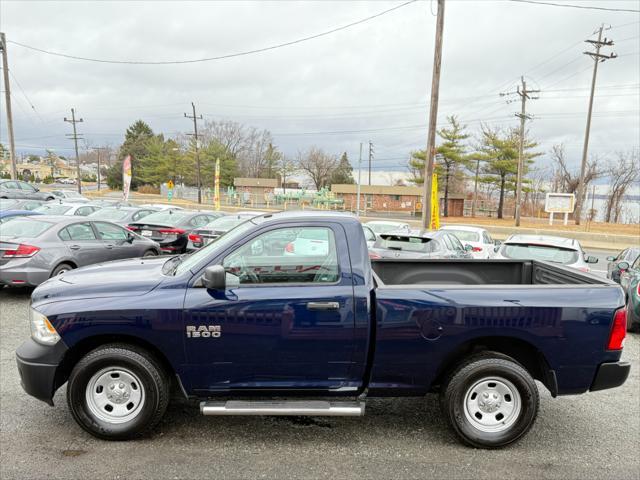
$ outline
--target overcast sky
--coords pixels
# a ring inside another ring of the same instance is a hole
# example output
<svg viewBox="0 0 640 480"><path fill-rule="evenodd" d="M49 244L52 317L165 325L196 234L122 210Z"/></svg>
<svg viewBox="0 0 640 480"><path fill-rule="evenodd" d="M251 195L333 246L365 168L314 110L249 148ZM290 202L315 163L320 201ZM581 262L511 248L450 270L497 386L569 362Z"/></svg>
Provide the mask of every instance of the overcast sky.
<svg viewBox="0 0 640 480"><path fill-rule="evenodd" d="M72 142L64 137L72 127L63 121L73 106L84 120L78 129L92 145L119 144L128 125L140 118L148 122L155 131L170 136L193 127L183 116L193 100L205 119L229 119L270 130L278 146L289 155L314 144L336 154L345 150L356 167L360 142L374 142L374 170L404 170L410 150L424 148L433 56L436 2L420 1L327 36L261 53L202 63L171 65L129 65L87 62L48 55L13 44L8 44L17 150L26 153L44 154L46 147L71 156ZM593 61L581 52L590 47L583 43L603 23L613 26L605 34L617 43L603 52L615 52L620 56L599 66L590 151L604 155L640 146L640 14L591 10L502 1L448 0L446 7L439 121L455 113L474 135L483 121L491 125L516 126L519 103L508 103L497 94L514 90L523 73L530 87L542 90L539 100L530 101L527 108L534 117L529 130L545 152L555 143L565 142L571 162L577 165L581 154ZM186 60L225 55L274 45L319 33L377 14L403 2L385 1L153 1L145 2L123 1L83 2L0 0L0 28L9 40L64 54L110 60L147 61ZM613 8L640 9L640 1L570 0L569 4ZM3 96L0 141L6 143L6 116Z"/></svg>

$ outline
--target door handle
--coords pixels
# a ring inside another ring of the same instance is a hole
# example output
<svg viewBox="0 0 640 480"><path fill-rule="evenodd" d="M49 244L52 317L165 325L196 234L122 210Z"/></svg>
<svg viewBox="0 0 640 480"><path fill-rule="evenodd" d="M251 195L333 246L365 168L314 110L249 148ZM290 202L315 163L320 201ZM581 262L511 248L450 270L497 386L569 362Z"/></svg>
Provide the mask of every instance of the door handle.
<svg viewBox="0 0 640 480"><path fill-rule="evenodd" d="M79 250L81 248L80 245L71 245L69 248L73 250Z"/></svg>
<svg viewBox="0 0 640 480"><path fill-rule="evenodd" d="M107 244L104 246L108 249L113 249L114 245L112 244Z"/></svg>
<svg viewBox="0 0 640 480"><path fill-rule="evenodd" d="M307 302L307 310L318 310L322 311L335 310L339 310L340 306L339 302Z"/></svg>

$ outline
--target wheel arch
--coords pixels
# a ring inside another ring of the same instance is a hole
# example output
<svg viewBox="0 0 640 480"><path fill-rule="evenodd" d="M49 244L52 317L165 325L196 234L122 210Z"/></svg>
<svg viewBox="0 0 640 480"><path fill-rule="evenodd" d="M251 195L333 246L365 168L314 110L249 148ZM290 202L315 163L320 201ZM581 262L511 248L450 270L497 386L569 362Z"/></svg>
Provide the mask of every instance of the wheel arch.
<svg viewBox="0 0 640 480"><path fill-rule="evenodd" d="M93 350L107 344L121 344L134 346L144 349L156 359L172 381L177 378L175 369L159 348L146 340L136 336L123 334L104 334L89 337L82 339L67 351L56 373L55 385L54 390L58 388L66 382L74 366L87 354ZM181 384L179 389L183 390Z"/></svg>
<svg viewBox="0 0 640 480"><path fill-rule="evenodd" d="M439 387L461 362L473 355L484 352L495 352L509 357L521 365L535 379L543 383L554 398L557 394L558 388L555 373L551 368L544 354L532 344L517 337L501 336L488 336L469 340L459 345L445 357L439 369L433 385Z"/></svg>
<svg viewBox="0 0 640 480"><path fill-rule="evenodd" d="M70 259L64 259L55 263L53 267L51 269L49 273L49 276L51 276L55 269L59 267L60 265L65 264L69 265L74 269L78 268L78 267L77 263Z"/></svg>

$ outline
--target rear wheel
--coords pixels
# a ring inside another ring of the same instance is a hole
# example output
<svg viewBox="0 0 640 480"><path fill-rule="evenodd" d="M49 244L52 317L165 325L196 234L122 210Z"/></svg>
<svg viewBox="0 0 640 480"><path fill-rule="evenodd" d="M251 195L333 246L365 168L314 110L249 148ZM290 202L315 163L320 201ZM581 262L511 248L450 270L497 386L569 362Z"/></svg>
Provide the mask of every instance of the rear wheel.
<svg viewBox="0 0 640 480"><path fill-rule="evenodd" d="M74 268L71 264L63 263L59 265L51 272L51 277L54 277L73 269Z"/></svg>
<svg viewBox="0 0 640 480"><path fill-rule="evenodd" d="M147 250L143 255L143 257L154 257L158 255L158 254L156 251L152 250Z"/></svg>
<svg viewBox="0 0 640 480"><path fill-rule="evenodd" d="M113 344L101 347L84 356L74 368L69 378L67 390L68 405L75 420L84 429L96 437L111 440L125 440L143 435L156 425L164 414L168 404L170 395L169 380L164 370L154 357L143 349L128 345Z"/></svg>
<svg viewBox="0 0 640 480"><path fill-rule="evenodd" d="M446 383L441 397L443 410L457 435L467 444L481 448L495 448L504 446L517 440L527 433L535 421L539 406L539 394L533 378L523 367L510 358L496 353L489 352L471 358L456 369L451 375Z"/></svg>

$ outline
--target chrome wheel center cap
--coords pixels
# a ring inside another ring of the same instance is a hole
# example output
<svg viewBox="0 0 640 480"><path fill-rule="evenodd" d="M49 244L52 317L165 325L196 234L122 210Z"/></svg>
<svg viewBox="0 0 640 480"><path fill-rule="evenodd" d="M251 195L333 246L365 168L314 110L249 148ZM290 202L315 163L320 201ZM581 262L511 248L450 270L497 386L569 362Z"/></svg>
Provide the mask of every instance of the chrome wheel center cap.
<svg viewBox="0 0 640 480"><path fill-rule="evenodd" d="M479 409L483 412L487 413L491 413L499 409L502 403L502 397L497 391L487 390L478 396L478 403Z"/></svg>

